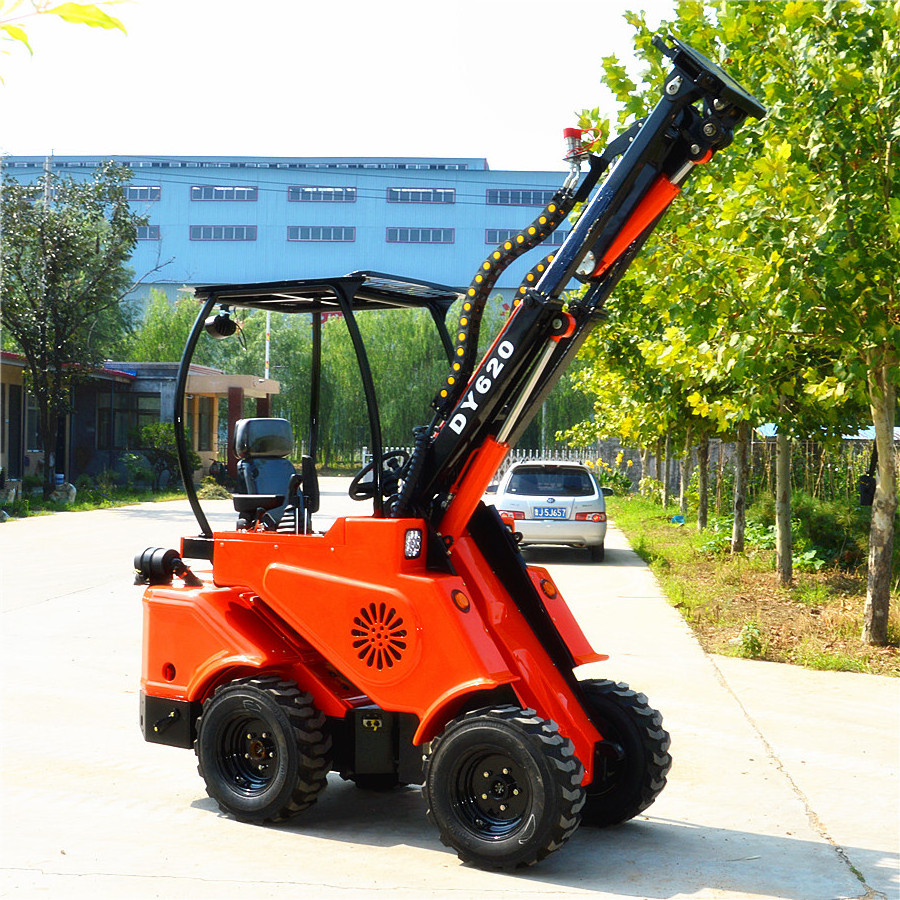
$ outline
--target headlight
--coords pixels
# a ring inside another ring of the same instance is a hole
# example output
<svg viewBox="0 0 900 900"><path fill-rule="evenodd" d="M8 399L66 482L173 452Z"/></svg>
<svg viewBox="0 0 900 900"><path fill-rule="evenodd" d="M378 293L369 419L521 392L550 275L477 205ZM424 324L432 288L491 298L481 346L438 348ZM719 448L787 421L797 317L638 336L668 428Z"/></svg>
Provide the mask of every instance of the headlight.
<svg viewBox="0 0 900 900"><path fill-rule="evenodd" d="M421 555L423 542L423 533L421 529L412 528L405 531L404 550L404 555L406 559L416 559Z"/></svg>

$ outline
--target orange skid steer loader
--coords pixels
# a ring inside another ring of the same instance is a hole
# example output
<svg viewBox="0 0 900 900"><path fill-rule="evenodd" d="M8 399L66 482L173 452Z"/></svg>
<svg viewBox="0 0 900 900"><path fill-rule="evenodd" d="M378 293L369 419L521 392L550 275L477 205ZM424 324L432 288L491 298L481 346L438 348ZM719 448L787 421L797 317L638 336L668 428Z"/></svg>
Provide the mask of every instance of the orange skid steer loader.
<svg viewBox="0 0 900 900"><path fill-rule="evenodd" d="M145 740L195 750L208 792L225 812L244 822L279 822L314 804L332 770L366 788L422 784L429 817L462 860L487 868L507 869L535 863L563 845L580 823L602 826L622 822L644 811L663 789L670 764L669 736L644 696L615 681L577 678L577 667L608 658L594 651L546 569L525 564L512 534L482 496L501 464L595 324L612 290L695 168L731 142L736 126L765 109L711 61L674 39L656 44L672 63L657 105L597 157L583 150L578 131L567 132L570 175L536 220L489 255L466 291L368 271L331 278L202 287L194 292L202 304L183 356L176 389L175 420L183 478L200 533L182 538L180 551L152 547L136 556L137 581L145 585L141 723ZM213 530L195 491L188 461L185 398L191 362L200 342L231 337L247 309L281 313L308 328L309 428L298 472L290 460L295 436L288 420L263 416L232 421L237 525ZM424 310L433 321L448 371L410 453L383 448L375 384L359 321L372 310ZM320 502L317 474L324 317L340 312L358 364L373 458L352 480L349 496L372 503L372 514L337 518L323 534L312 527ZM504 325L481 359L476 352L485 302L501 271L521 254L541 244L579 203L584 207L565 240L531 270ZM454 303L462 310L452 338L444 320ZM574 278L585 286L575 300L561 296Z"/></svg>

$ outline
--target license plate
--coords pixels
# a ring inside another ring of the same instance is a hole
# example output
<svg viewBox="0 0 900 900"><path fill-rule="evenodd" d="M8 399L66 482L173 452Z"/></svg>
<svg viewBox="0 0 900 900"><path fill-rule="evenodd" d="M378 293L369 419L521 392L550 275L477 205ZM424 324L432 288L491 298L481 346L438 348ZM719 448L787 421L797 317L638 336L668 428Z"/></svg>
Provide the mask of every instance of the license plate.
<svg viewBox="0 0 900 900"><path fill-rule="evenodd" d="M538 507L534 509L534 518L559 519L566 519L566 512L565 508L559 507Z"/></svg>

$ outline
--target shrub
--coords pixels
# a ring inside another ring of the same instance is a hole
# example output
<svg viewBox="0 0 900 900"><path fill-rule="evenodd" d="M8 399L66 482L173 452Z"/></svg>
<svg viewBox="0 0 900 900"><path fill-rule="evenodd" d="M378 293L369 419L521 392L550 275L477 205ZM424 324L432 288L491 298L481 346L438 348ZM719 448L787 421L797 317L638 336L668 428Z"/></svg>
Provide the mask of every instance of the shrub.
<svg viewBox="0 0 900 900"><path fill-rule="evenodd" d="M215 477L206 475L203 479L196 495L201 499L231 499L231 494L226 487L217 481Z"/></svg>
<svg viewBox="0 0 900 900"><path fill-rule="evenodd" d="M760 627L756 622L752 621L744 624L741 630L739 641L738 651L741 656L745 658L758 659L763 657L765 653L765 648Z"/></svg>

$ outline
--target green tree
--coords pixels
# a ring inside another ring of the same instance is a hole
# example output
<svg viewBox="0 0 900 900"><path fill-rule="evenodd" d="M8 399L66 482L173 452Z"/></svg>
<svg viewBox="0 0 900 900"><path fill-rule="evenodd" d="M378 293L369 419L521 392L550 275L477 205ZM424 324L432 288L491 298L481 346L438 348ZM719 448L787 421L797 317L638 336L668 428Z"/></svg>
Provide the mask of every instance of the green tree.
<svg viewBox="0 0 900 900"><path fill-rule="evenodd" d="M4 183L0 203L3 278L0 287L0 320L26 360L26 383L37 404L39 429L44 456L44 491L48 496L53 486L58 421L69 411L72 386L102 361L106 349L118 339L126 325L126 311L120 301L133 282L126 264L136 242L137 227L146 221L131 212L124 189L131 176L129 169L108 163L96 171L90 180L78 181L46 174L34 184L19 184L10 178Z"/></svg>
<svg viewBox="0 0 900 900"><path fill-rule="evenodd" d="M152 491L157 492L160 488L162 475L168 473L171 478L177 478L179 471L178 456L173 423L153 423L141 427L139 435L139 446L153 474ZM193 471L201 467L201 458L189 448L188 455L189 464Z"/></svg>
<svg viewBox="0 0 900 900"><path fill-rule="evenodd" d="M865 401L876 428L879 447L889 451L896 404L900 318L896 290L900 269L900 201L897 172L900 107L900 67L896 66L900 5L895 2L721 2L711 6L692 0L678 4L671 30L722 63L757 93L770 110L766 120L741 129L746 151L723 154L685 190L685 205L656 236L654 246L666 246L665 263L645 255L634 269L650 311L663 312L676 323L687 347L706 357L708 384L719 384L726 375L733 385L734 421L775 421L797 436L811 422L838 432L845 411ZM872 520L865 640L885 643L897 483L892 452L880 453L878 488ZM650 66L649 79L658 86L664 73L643 15L627 14L635 28L637 55ZM614 58L606 79L623 101L622 121L646 105ZM697 390L694 407L715 416L726 407Z"/></svg>
<svg viewBox="0 0 900 900"><path fill-rule="evenodd" d="M151 289L141 320L123 341L117 351L117 358L133 361L160 362L175 362L180 360L189 334L200 308L198 303L191 297L180 298L173 304L163 290Z"/></svg>

